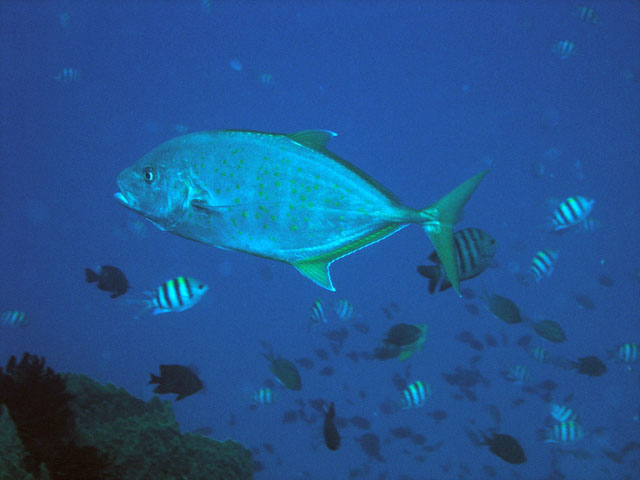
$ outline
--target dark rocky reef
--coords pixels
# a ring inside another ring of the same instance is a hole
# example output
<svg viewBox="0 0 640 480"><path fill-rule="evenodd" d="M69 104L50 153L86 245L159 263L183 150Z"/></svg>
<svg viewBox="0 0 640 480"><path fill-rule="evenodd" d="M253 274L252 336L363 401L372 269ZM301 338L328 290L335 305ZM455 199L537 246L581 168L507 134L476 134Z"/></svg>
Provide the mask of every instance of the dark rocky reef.
<svg viewBox="0 0 640 480"><path fill-rule="evenodd" d="M243 480L252 478L252 464L250 451L231 441L219 442L199 435L181 434L170 403L155 397L148 402L135 398L123 389L109 384L102 385L83 375L69 374L58 375L44 365L44 360L26 353L19 364L12 356L4 372L0 372L0 478L70 480L116 479L121 480L154 478L171 479Z"/></svg>

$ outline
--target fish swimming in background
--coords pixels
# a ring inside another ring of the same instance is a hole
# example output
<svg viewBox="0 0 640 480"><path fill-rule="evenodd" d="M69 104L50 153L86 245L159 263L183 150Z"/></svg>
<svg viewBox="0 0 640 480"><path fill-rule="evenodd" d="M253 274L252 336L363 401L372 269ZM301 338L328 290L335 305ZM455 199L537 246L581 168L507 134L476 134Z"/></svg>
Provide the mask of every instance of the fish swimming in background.
<svg viewBox="0 0 640 480"><path fill-rule="evenodd" d="M54 76L54 80L58 82L63 84L67 84L74 83L78 81L80 76L78 71L74 68L64 68Z"/></svg>
<svg viewBox="0 0 640 480"><path fill-rule="evenodd" d="M278 355L276 358L272 351L263 355L270 363L269 367L271 371L276 377L279 382L285 387L291 390L298 391L302 389L301 378L298 370L292 362Z"/></svg>
<svg viewBox="0 0 640 480"><path fill-rule="evenodd" d="M127 278L121 270L113 266L106 265L98 268L98 272L97 273L88 268L85 268L85 276L87 284L97 282L98 289L105 291L112 292L111 298L115 298L126 293L129 288L129 284Z"/></svg>
<svg viewBox="0 0 640 480"><path fill-rule="evenodd" d="M578 415L574 412L572 408L554 403L550 404L550 414L553 418L555 420L560 423L578 420Z"/></svg>
<svg viewBox="0 0 640 480"><path fill-rule="evenodd" d="M347 321L351 319L353 315L354 309L353 305L348 300L344 299L340 299L334 307L334 311L340 320Z"/></svg>
<svg viewBox="0 0 640 480"><path fill-rule="evenodd" d="M534 256L529 271L537 283L544 278L550 276L559 256L557 251L546 249L538 251Z"/></svg>
<svg viewBox="0 0 640 480"><path fill-rule="evenodd" d="M402 409L406 409L417 408L425 405L426 401L432 396L433 391L430 384L425 384L420 381L409 384L405 390L404 388L398 407Z"/></svg>
<svg viewBox="0 0 640 480"><path fill-rule="evenodd" d="M522 384L531 377L531 373L529 371L527 367L520 365L515 365L509 369L505 376L509 380L517 384Z"/></svg>
<svg viewBox="0 0 640 480"><path fill-rule="evenodd" d="M202 382L191 368L180 365L160 365L160 377L152 374L150 379L149 384L159 384L153 391L160 394L172 393L179 395L176 399L178 401L201 390L204 386Z"/></svg>
<svg viewBox="0 0 640 480"><path fill-rule="evenodd" d="M598 24L600 22L600 18L598 14L594 9L590 7L585 5L580 5L576 10L575 15L584 23L594 25Z"/></svg>
<svg viewBox="0 0 640 480"><path fill-rule="evenodd" d="M587 219L593 208L595 201L579 195L574 197L570 197L560 203L552 214L551 222L553 231L557 232L579 224Z"/></svg>
<svg viewBox="0 0 640 480"><path fill-rule="evenodd" d="M275 400L273 391L267 387L262 387L251 396L251 400L253 405L266 405L273 404Z"/></svg>
<svg viewBox="0 0 640 480"><path fill-rule="evenodd" d="M616 361L616 362L630 364L636 362L640 358L638 345L635 343L626 343L618 346L612 351L608 351L608 356Z"/></svg>
<svg viewBox="0 0 640 480"><path fill-rule="evenodd" d="M466 432L472 443L476 446L488 446L491 452L506 462L512 464L521 464L527 461L526 454L516 438L510 435L490 432L490 436L481 431L482 440L476 434L470 430L466 429Z"/></svg>
<svg viewBox="0 0 640 480"><path fill-rule="evenodd" d="M310 329L313 325L322 323L325 324L327 323L327 319L325 315L323 305L323 301L321 298L317 298L313 303L311 310L310 318L309 320L308 329Z"/></svg>
<svg viewBox="0 0 640 480"><path fill-rule="evenodd" d="M326 131L304 131L288 135L248 131L227 130L193 133L171 139L148 153L135 164L121 172L117 180L120 191L114 195L122 205L141 214L161 229L189 239L218 247L281 261L292 265L303 275L326 289L334 291L329 269L332 262L387 237L410 224L421 225L431 240L452 286L459 293L459 276L453 237L453 226L460 217L463 207L489 170L484 171L467 180L429 207L417 211L402 205L396 196L363 171L329 151L325 145L336 134Z"/></svg>
<svg viewBox="0 0 640 480"><path fill-rule="evenodd" d="M493 257L497 250L497 242L493 237L482 230L477 228L466 228L458 231L453 235L458 272L460 281L471 279L479 275L493 263ZM445 272L437 252L435 250L428 258L437 265L421 265L417 267L418 273L429 279L428 293L432 294L437 290L442 291L446 290L452 286Z"/></svg>
<svg viewBox="0 0 640 480"><path fill-rule="evenodd" d="M169 280L148 294L152 297L144 301L147 309L153 309L153 315L172 312L178 312L186 310L194 306L209 289L208 285L189 277L179 277Z"/></svg>
<svg viewBox="0 0 640 480"><path fill-rule="evenodd" d="M337 450L340 446L341 440L339 433L335 424L335 407L332 401L329 407L325 414L323 425L323 433L325 441L326 447L333 451Z"/></svg>
<svg viewBox="0 0 640 480"><path fill-rule="evenodd" d="M574 42L567 40L557 41L552 47L552 52L558 55L562 59L568 59L571 55L575 54L575 46Z"/></svg>
<svg viewBox="0 0 640 480"><path fill-rule="evenodd" d="M28 322L28 319L25 312L12 310L4 312L0 317L2 325L14 328L17 328L26 326Z"/></svg>
<svg viewBox="0 0 640 480"><path fill-rule="evenodd" d="M544 438L545 443L554 443L564 445L569 445L574 443L581 439L586 435L581 424L575 421L569 421L555 424L546 430Z"/></svg>

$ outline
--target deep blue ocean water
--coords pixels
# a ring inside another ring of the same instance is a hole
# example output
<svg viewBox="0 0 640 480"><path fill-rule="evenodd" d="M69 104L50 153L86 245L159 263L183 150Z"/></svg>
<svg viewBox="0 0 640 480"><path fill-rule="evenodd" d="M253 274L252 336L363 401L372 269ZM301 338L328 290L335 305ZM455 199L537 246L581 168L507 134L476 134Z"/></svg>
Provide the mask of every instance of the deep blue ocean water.
<svg viewBox="0 0 640 480"><path fill-rule="evenodd" d="M25 351L44 356L55 370L77 372L123 387L142 399L153 397L148 374L169 363L196 366L207 390L173 404L183 432L211 426L213 439L234 439L257 451L258 479L437 479L460 478L581 479L636 478L640 452L632 449L619 464L603 454L640 440L640 363L628 367L607 359L607 352L622 343L640 342L640 211L640 3L630 0L588 2L601 18L595 26L579 20L576 1L290 2L270 1L50 2L8 1L0 2L0 251L3 257L0 309L26 311L30 323L22 328L0 327L0 363ZM339 133L328 148L382 182L409 206L423 209L462 181L490 165L491 171L469 202L460 225L483 228L500 242L495 267L463 285L480 295L484 287L513 299L529 318L557 320L569 339L557 346L537 337L531 342L567 359L594 354L607 361L608 373L596 378L534 361L516 341L533 331L525 325L507 325L488 314L481 299L461 300L451 291L430 296L415 268L434 250L420 227L412 226L331 266L336 293L323 290L286 265L192 242L159 230L113 200L118 172L164 141L185 132L231 128L286 132L324 128ZM570 400L588 434L574 448L561 450L536 438L548 413L545 399L505 380L501 373L517 363L531 369L530 388L552 379L554 401ZM195 277L211 287L200 303L185 312L135 318L141 308L129 301L179 275ZM249 396L271 378L261 341L288 359L313 358L315 367L302 370L302 392L279 389L277 403L249 410ZM426 345L406 362L348 359L347 352L372 351L394 322L429 324ZM576 194L594 199L595 230L552 235L540 229L559 201ZM472 443L464 430L487 431L496 426L487 405L495 405L502 416L500 431L517 437L529 460L514 467ZM324 448L320 414L308 405L312 398L335 402L339 418L365 417L371 429L342 428L343 444L336 453ZM401 397L391 378L410 369L407 379L431 383L434 394L425 407L385 415L381 405ZM133 288L116 300L84 281L84 268L115 264L125 272ZM348 298L359 317L345 324L329 312L329 323L307 330L311 304L320 296L327 306ZM525 287L517 280L540 248L557 249L561 255L551 277ZM475 402L444 379L458 367L477 369L490 383L474 386ZM368 457L356 440L367 432L379 436L384 462ZM391 436L389 430L403 425L427 437L424 446ZM324 334L344 326L350 333L337 355ZM283 423L284 412L301 409L319 420ZM574 53L564 60L552 50L555 42L573 41ZM455 339L465 330L483 343L480 351ZM575 295L588 295L596 309L580 308ZM427 414L439 409L448 414L440 423ZM391 321L382 311L393 303L398 307ZM615 280L609 288L597 282L602 274ZM352 322L366 323L371 330L363 335ZM72 79L54 78L66 69L73 69ZM336 370L330 377L318 373L328 364ZM318 359L316 348L329 351L329 360ZM478 316L467 311L468 303L480 307ZM495 347L487 344L487 333L499 340Z"/></svg>

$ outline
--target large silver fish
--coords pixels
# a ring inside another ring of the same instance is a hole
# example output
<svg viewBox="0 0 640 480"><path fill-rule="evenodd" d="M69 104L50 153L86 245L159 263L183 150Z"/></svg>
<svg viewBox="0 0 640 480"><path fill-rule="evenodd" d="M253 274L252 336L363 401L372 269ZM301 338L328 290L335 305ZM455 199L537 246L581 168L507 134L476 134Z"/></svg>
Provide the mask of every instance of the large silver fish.
<svg viewBox="0 0 640 480"><path fill-rule="evenodd" d="M466 181L436 203L422 210L416 210L403 206L396 196L364 172L326 149L326 142L336 134L325 131L304 131L293 134L276 134L259 132L226 130L194 133L174 138L157 147L118 175L119 191L115 196L120 203L144 216L159 228L186 238L222 248L244 252L289 263L318 285L334 291L328 267L333 261L378 241L413 223L422 225L435 247L446 273L454 288L459 292L459 277L452 232L453 226L467 200L486 174L486 170Z"/></svg>

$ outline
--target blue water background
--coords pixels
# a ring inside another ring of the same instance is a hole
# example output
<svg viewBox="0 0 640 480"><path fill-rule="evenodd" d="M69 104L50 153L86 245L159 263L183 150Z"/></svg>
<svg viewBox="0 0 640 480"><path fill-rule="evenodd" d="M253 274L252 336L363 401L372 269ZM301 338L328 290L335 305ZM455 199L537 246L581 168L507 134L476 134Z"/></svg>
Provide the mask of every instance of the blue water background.
<svg viewBox="0 0 640 480"><path fill-rule="evenodd" d="M460 300L452 291L430 296L415 269L433 249L421 228L412 226L331 266L336 293L325 292L287 265L194 243L161 231L114 201L117 173L178 132L176 124L193 131L233 128L285 132L316 128L339 132L328 147L384 183L410 207L423 208L487 165L493 168L468 204L461 225L480 227L498 239L497 267L463 285L481 294L482 286L515 300L529 318L558 320L569 340L559 346L534 338L558 357L601 356L621 342L640 342L639 250L640 134L640 5L635 1L589 2L602 18L598 25L586 25L575 16L577 2L226 2L187 0L178 2L1 2L0 7L0 251L3 257L0 310L25 310L31 322L22 329L0 329L0 362L25 351L44 356L55 370L83 373L125 388L144 400L153 397L147 378L161 363L196 365L207 390L173 405L183 432L210 425L213 438L235 440L260 450L255 459L265 466L256 479L346 478L356 468L364 479L490 478L492 467L499 478L547 478L555 468L571 479L625 478L638 467L639 451L629 453L620 465L602 455L639 439L639 372L607 360L608 374L595 379L534 361L515 341L532 331L526 325L507 325L489 315L480 299ZM569 393L589 435L578 445L593 456L581 460L538 441L536 431L545 427L546 402L504 379L500 372L520 362L532 370L531 386L551 378L558 386L553 398L561 402ZM319 398L335 402L339 417L365 416L382 442L383 463L367 457L355 439L366 432L352 426L342 430L343 446L335 453L323 447L320 423L282 423L283 412L301 408L317 415L305 402ZM211 287L199 305L182 313L134 318L141 308L130 301L177 275L193 276ZM249 411L249 396L271 377L261 340L286 358L313 357L316 367L302 370L302 392L280 391L276 404ZM373 350L393 322L428 323L426 347L406 362L351 361L344 353ZM540 231L556 200L579 194L596 200L592 216L602 224L596 231L553 236ZM471 443L464 430L484 431L495 426L486 406L496 404L502 415L501 431L519 438L529 462L514 467ZM401 395L390 379L410 366L409 379L431 383L435 392L426 407L385 415L379 406ZM347 298L371 331L364 335L329 314L329 324L306 331L311 304L319 296L329 305ZM84 281L84 268L107 264L123 268L133 289L117 301ZM475 387L478 402L453 398L460 391L442 378L480 354L477 367L492 383ZM516 279L539 248L556 248L561 255L552 277L525 287ZM431 453L387 433L397 426L408 426L442 448ZM497 337L499 345L476 351L454 337L467 330L484 343L486 333ZM324 332L346 326L350 333L340 354L334 355ZM573 40L576 53L564 60L551 51L558 40ZM74 68L79 77L70 83L53 80L63 68ZM574 295L586 294L597 304L594 310L581 309ZM400 307L392 322L381 311L394 302ZM426 413L444 409L449 416L438 424ZM600 274L615 279L611 289L598 284ZM331 352L327 362L316 358L317 347ZM336 368L333 376L318 375L325 364ZM479 305L480 315L470 315L465 304ZM262 443L272 443L276 453L267 453Z"/></svg>

